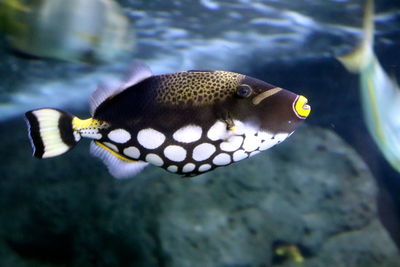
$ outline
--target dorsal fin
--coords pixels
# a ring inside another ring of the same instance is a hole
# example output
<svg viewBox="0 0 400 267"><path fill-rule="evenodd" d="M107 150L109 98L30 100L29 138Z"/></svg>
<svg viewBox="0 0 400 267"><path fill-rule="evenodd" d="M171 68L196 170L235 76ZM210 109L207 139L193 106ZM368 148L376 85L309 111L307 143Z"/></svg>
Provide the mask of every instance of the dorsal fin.
<svg viewBox="0 0 400 267"><path fill-rule="evenodd" d="M110 84L104 83L100 83L97 88L95 92L91 94L89 101L90 107L90 111L91 115L93 115L98 106L110 97L118 94L128 88L152 76L152 73L149 67L143 63L135 62L130 69L126 79L119 86L115 86L115 83Z"/></svg>

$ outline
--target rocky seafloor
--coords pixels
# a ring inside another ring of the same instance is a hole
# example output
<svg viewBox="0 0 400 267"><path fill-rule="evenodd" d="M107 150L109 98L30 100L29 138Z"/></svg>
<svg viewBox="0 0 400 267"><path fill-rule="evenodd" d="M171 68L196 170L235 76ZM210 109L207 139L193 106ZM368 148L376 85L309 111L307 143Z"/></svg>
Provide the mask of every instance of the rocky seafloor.
<svg viewBox="0 0 400 267"><path fill-rule="evenodd" d="M190 179L184 179L155 167L149 167L132 179L116 180L111 177L101 162L89 155L87 142L83 142L66 155L46 161L32 158L24 123L22 119L0 124L0 137L2 141L0 174L0 266L207 266L230 267L265 266L372 266L399 266L400 259L397 248L379 221L377 214L376 201L377 188L368 167L350 147L331 131L308 125L303 126L285 142L248 160ZM290 256L277 255L276 249L279 244L293 245L304 258L302 263L297 262Z"/></svg>

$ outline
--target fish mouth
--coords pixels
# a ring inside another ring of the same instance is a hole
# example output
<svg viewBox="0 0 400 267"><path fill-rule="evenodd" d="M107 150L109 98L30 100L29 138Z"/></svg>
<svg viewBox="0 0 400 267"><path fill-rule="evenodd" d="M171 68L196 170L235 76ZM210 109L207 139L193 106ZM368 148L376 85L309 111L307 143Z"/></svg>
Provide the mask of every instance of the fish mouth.
<svg viewBox="0 0 400 267"><path fill-rule="evenodd" d="M307 98L301 95L298 95L293 103L293 110L297 117L301 118L299 119L304 119L308 117L311 111L311 107L308 103L308 102Z"/></svg>

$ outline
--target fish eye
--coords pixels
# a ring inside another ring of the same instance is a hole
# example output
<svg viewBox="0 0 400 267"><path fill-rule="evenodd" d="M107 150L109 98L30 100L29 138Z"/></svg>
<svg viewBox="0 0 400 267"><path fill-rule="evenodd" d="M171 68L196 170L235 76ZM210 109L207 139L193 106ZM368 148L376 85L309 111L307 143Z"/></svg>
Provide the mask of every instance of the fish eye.
<svg viewBox="0 0 400 267"><path fill-rule="evenodd" d="M238 88L236 94L237 92L237 95L243 98L247 98L248 97L252 94L253 90L250 85L245 84L241 84Z"/></svg>

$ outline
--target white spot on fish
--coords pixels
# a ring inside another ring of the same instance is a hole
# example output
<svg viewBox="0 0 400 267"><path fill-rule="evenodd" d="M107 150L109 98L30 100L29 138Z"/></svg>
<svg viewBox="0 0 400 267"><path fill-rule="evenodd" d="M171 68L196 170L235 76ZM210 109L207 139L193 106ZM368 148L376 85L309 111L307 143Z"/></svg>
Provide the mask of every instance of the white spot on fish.
<svg viewBox="0 0 400 267"><path fill-rule="evenodd" d="M209 164L204 164L200 166L198 170L200 172L204 172L210 169L211 169L212 166Z"/></svg>
<svg viewBox="0 0 400 267"><path fill-rule="evenodd" d="M263 141L259 147L259 150L263 151L268 149L272 147L278 143L274 140L276 139L269 139L264 141Z"/></svg>
<svg viewBox="0 0 400 267"><path fill-rule="evenodd" d="M252 136L256 134L257 132L257 127L251 125L251 124L247 124L243 126L244 133L246 137L248 136Z"/></svg>
<svg viewBox="0 0 400 267"><path fill-rule="evenodd" d="M233 120L234 126L235 124L235 129L234 131L235 135L243 135L245 132L245 128L246 128L244 123L238 120Z"/></svg>
<svg viewBox="0 0 400 267"><path fill-rule="evenodd" d="M98 131L97 129L93 129L87 130L89 129L84 129L79 131L80 135L80 136L89 138L98 140L102 138L102 136ZM74 134L75 136L75 131Z"/></svg>
<svg viewBox="0 0 400 267"><path fill-rule="evenodd" d="M126 142L131 139L131 136L129 132L123 129L117 129L110 131L108 134L108 138L112 141L116 143L121 143L121 144Z"/></svg>
<svg viewBox="0 0 400 267"><path fill-rule="evenodd" d="M74 131L73 133L75 141L78 142L81 138L81 136L78 132Z"/></svg>
<svg viewBox="0 0 400 267"><path fill-rule="evenodd" d="M262 141L267 140L268 140L272 139L273 135L272 133L267 132L263 131L259 131L258 134L259 137Z"/></svg>
<svg viewBox="0 0 400 267"><path fill-rule="evenodd" d="M103 142L104 145L116 152L118 152L118 150L117 146L111 143L107 142Z"/></svg>
<svg viewBox="0 0 400 267"><path fill-rule="evenodd" d="M236 162L244 159L248 157L248 155L245 151L241 149L242 150L239 150L235 152L234 152L233 156L233 160Z"/></svg>
<svg viewBox="0 0 400 267"><path fill-rule="evenodd" d="M219 153L213 160L213 164L221 166L230 164L231 162L231 158L229 154L225 153Z"/></svg>
<svg viewBox="0 0 400 267"><path fill-rule="evenodd" d="M218 121L212 126L211 126L207 133L207 136L210 140L215 141L223 139L225 139L227 135L227 126L224 122L220 121Z"/></svg>
<svg viewBox="0 0 400 267"><path fill-rule="evenodd" d="M182 169L182 172L185 173L192 172L195 168L195 164L192 163L188 163L184 165Z"/></svg>
<svg viewBox="0 0 400 267"><path fill-rule="evenodd" d="M289 134L287 133L279 133L275 135L274 138L275 139L277 143L279 143L283 141L287 138Z"/></svg>
<svg viewBox="0 0 400 267"><path fill-rule="evenodd" d="M140 155L140 153L139 149L133 146L132 146L125 148L123 151L123 153L127 156L131 158L138 159Z"/></svg>
<svg viewBox="0 0 400 267"><path fill-rule="evenodd" d="M260 131L258 134L261 140L261 143L259 147L259 150L263 151L268 149L275 145L276 145L277 142L272 133L267 132L263 131Z"/></svg>
<svg viewBox="0 0 400 267"><path fill-rule="evenodd" d="M139 131L137 137L138 142L144 147L148 149L155 149L162 145L166 139L165 135L158 131L151 128L147 128Z"/></svg>
<svg viewBox="0 0 400 267"><path fill-rule="evenodd" d="M250 157L251 157L261 152L258 150L255 151L251 152L249 156Z"/></svg>
<svg viewBox="0 0 400 267"><path fill-rule="evenodd" d="M257 135L256 135L258 131L256 126L248 123L243 126L244 128L244 134L245 136L242 147L246 152L250 152L255 150L260 146L261 142L261 138Z"/></svg>
<svg viewBox="0 0 400 267"><path fill-rule="evenodd" d="M88 135L92 138L98 140L102 138L102 134L98 133L93 133L95 134Z"/></svg>
<svg viewBox="0 0 400 267"><path fill-rule="evenodd" d="M178 169L179 168L175 165L172 165L168 167L167 170L173 173L176 173Z"/></svg>
<svg viewBox="0 0 400 267"><path fill-rule="evenodd" d="M201 144L200 144L193 149L193 159L197 161L202 161L207 159L216 151L216 147L213 145L209 143L203 143Z"/></svg>
<svg viewBox="0 0 400 267"><path fill-rule="evenodd" d="M168 145L164 150L164 155L169 159L176 162L180 162L184 160L185 160L187 152L186 151L183 147L175 145Z"/></svg>
<svg viewBox="0 0 400 267"><path fill-rule="evenodd" d="M200 139L202 134L202 129L200 126L192 125L187 125L177 130L173 135L173 137L176 141L184 143L191 143L196 141Z"/></svg>
<svg viewBox="0 0 400 267"><path fill-rule="evenodd" d="M276 142L273 140L269 140L271 141L265 141L260 145L259 150L263 151L268 149L274 146L275 144L276 146Z"/></svg>
<svg viewBox="0 0 400 267"><path fill-rule="evenodd" d="M162 159L157 155L153 153L149 153L151 154L148 154L145 158L146 161L156 166L162 166L164 163Z"/></svg>
<svg viewBox="0 0 400 267"><path fill-rule="evenodd" d="M243 137L241 136L235 136L237 135L229 137L224 143L223 141L220 145L221 150L229 152L232 152L238 149L239 149L242 144L243 140Z"/></svg>
<svg viewBox="0 0 400 267"><path fill-rule="evenodd" d="M262 142L259 148L259 150L263 151L268 149L281 142L286 139L289 135L288 133L280 133L273 136L271 135L273 134L268 134L269 139L264 139L266 140Z"/></svg>
<svg viewBox="0 0 400 267"><path fill-rule="evenodd" d="M246 136L243 143L243 148L246 152L250 152L255 150L260 146L261 142L260 138L258 137L253 134L251 135L246 135Z"/></svg>

